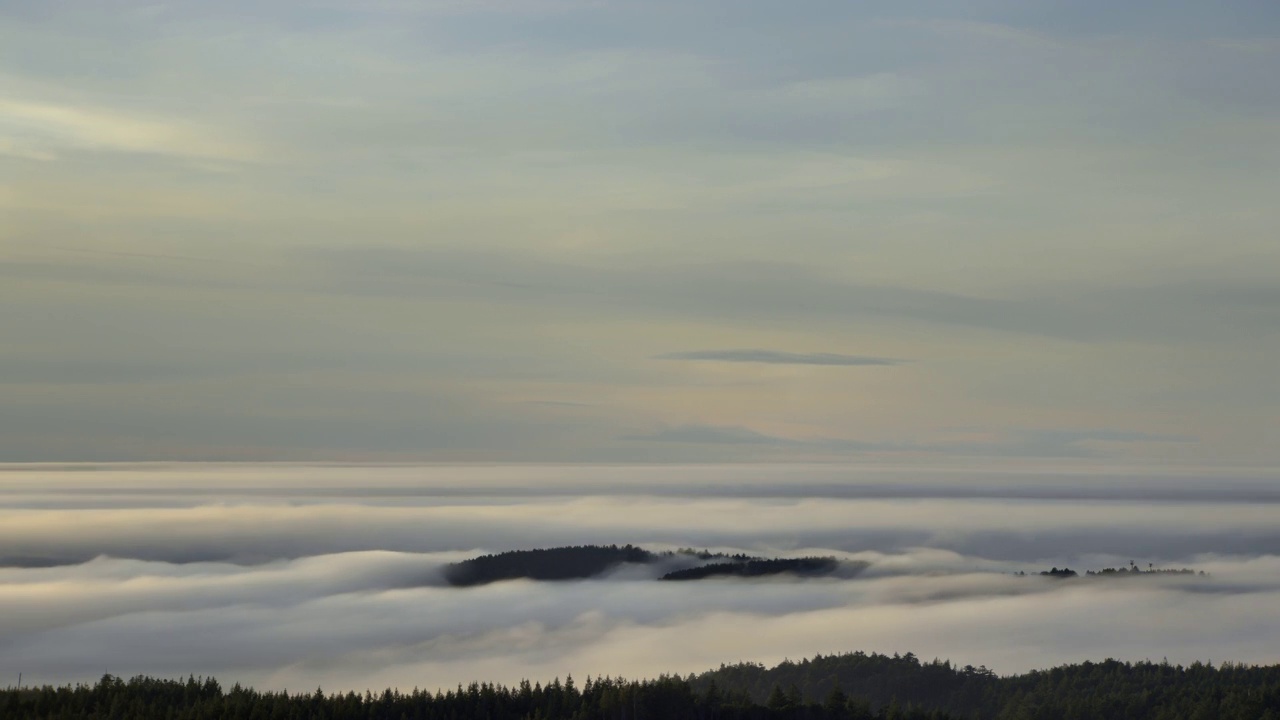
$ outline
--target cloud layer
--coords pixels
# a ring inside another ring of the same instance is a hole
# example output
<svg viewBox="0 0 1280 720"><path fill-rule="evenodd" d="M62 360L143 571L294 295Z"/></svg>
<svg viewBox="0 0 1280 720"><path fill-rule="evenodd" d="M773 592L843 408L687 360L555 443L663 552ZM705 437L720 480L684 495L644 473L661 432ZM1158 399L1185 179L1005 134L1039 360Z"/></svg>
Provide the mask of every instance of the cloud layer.
<svg viewBox="0 0 1280 720"><path fill-rule="evenodd" d="M656 359L754 363L832 366L889 366L901 364L904 360L869 356L846 355L835 353L797 353L756 349L743 349L739 350L719 350L691 351L667 353L656 356Z"/></svg>
<svg viewBox="0 0 1280 720"><path fill-rule="evenodd" d="M972 482L961 472L920 469L911 483L900 472L813 466L645 467L250 466L145 465L13 467L0 471L0 545L13 554L0 569L0 649L34 682L90 680L103 673L217 674L222 681L291 688L440 687L481 678L500 681L604 673L636 676L695 671L734 660L771 661L855 649L946 657L1007 672L1102 657L1273 662L1280 592L1280 503L1269 478L1219 477L1217 498L1195 494L1207 486L1203 477L976 471ZM658 583L648 571L622 571L598 580L568 583L511 582L466 589L447 587L439 576L443 565L479 552L588 542L632 542L657 549L683 546L786 555L828 554L871 564L858 576L801 581ZM1062 582L1010 574L1067 565L1081 570L1129 563L1205 569L1210 576Z"/></svg>

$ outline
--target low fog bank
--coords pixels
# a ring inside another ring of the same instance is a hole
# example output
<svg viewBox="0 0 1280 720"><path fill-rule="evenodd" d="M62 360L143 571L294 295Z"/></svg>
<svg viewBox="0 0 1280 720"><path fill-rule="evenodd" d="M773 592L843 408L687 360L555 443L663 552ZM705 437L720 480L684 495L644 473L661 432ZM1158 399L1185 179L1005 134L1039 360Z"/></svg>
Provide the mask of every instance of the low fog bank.
<svg viewBox="0 0 1280 720"><path fill-rule="evenodd" d="M100 555L170 562L231 562L246 564L345 552L385 550L416 553L504 550L565 545L627 543L647 546L735 547L760 555L815 547L843 552L894 552L913 547L930 547L993 560L1078 564L1081 557L1108 554L1144 562L1177 563L1204 552L1228 555L1280 554L1280 504L1166 503L952 499L890 500L630 497L461 499L445 504L367 505L354 500L298 504L278 500L229 502L185 507L0 508L0 564L33 567L84 562Z"/></svg>
<svg viewBox="0 0 1280 720"><path fill-rule="evenodd" d="M438 572L459 554L343 553L248 567L225 563L175 564L106 558L71 567L0 570L0 671L23 672L32 683L92 680L106 670L119 674L208 674L265 688L336 689L439 687L477 679L502 681L604 673L637 676L697 671L735 660L771 661L857 649L943 657L1009 672L1101 657L1276 662L1280 639L1280 557L1202 557L1197 565L1212 575L1064 581L1005 573L1009 566L930 549L897 554L859 553L873 568L857 578L738 580L662 583L631 568L595 580L564 582L511 581L470 588L443 587Z"/></svg>
<svg viewBox="0 0 1280 720"><path fill-rule="evenodd" d="M696 672L740 659L764 662L852 650L913 653L1012 672L1093 658L1280 662L1280 504L1267 502L1006 497L847 497L763 491L767 472L815 477L831 468L744 469L744 493L731 495L729 468L693 468L694 478L720 489L676 496L678 468L579 468L560 480L549 468L526 468L529 491L517 492L519 468L115 466L104 469L51 469L47 485L33 468L0 470L0 614L0 670L36 683L92 680L104 673L159 675L214 674L223 682L293 690L437 687L482 680ZM502 582L471 588L448 587L443 567L480 553L584 543L633 543L657 552L685 547L776 557L833 556L868 569L822 578L656 582L661 566L621 566L592 581ZM1033 575L1054 565L1084 571L1132 562L1205 570L1209 575L1057 580ZM477 483L477 491L361 496L358 475L376 488L461 487L459 477ZM588 484L617 481L628 493L588 492ZM578 493L536 491L544 481ZM872 476L865 484L891 489L890 479ZM1019 481L1028 488L1044 479L1030 474ZM255 472L268 491L254 493Z"/></svg>

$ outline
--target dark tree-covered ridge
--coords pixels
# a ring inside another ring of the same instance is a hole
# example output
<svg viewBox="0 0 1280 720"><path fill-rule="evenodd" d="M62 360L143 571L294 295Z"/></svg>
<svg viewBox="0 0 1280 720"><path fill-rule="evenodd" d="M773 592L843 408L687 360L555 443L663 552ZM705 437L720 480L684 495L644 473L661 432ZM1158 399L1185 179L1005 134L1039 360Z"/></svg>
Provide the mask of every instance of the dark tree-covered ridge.
<svg viewBox="0 0 1280 720"><path fill-rule="evenodd" d="M1188 568L1150 568L1146 570L1142 570L1135 565L1128 568L1107 568L1097 571L1087 571L1086 575L1090 577L1132 577L1162 575L1193 575L1206 576L1205 571L1198 571Z"/></svg>
<svg viewBox="0 0 1280 720"><path fill-rule="evenodd" d="M836 693L865 702L869 707L883 711L895 703L928 711L943 711L957 717L999 720L1123 720L1241 719L1280 720L1280 665L1250 666L1226 663L1218 667L1197 662L1187 666L1148 662L1130 663L1113 660L1081 663L1001 678L984 667L958 667L944 661L921 662L914 654L888 656L858 652L783 663L771 668L751 663L733 664L689 678L696 693L714 687L717 691L765 703L781 689L806 702L815 702Z"/></svg>
<svg viewBox="0 0 1280 720"><path fill-rule="evenodd" d="M471 586L512 579L528 579L549 581L591 578L624 563L648 564L655 561L659 556L644 549L628 544L624 546L573 546L542 549L512 551L482 556L447 566L444 572L447 581L454 586Z"/></svg>
<svg viewBox="0 0 1280 720"><path fill-rule="evenodd" d="M379 693L261 692L237 686L227 690L212 678L164 679L137 677L127 681L107 674L94 685L0 689L0 718L18 720L56 718L191 720L211 719L448 720L475 718L495 720L951 720L1280 720L1280 666L1213 665L1197 663L1185 667L1166 663L1088 662L1002 678L983 667L958 667L943 661L922 662L912 654L889 656L856 652L781 663L771 668L752 663L729 664L694 677L665 676L640 682L590 676L579 686L572 677L543 684L524 681L513 687L477 682L445 691L383 691Z"/></svg>
<svg viewBox="0 0 1280 720"><path fill-rule="evenodd" d="M1187 568L1172 568L1168 569L1150 567L1145 571L1134 565L1127 568L1106 568L1098 571L1087 570L1084 577L1089 578L1122 578L1172 576L1191 576L1206 577L1207 573ZM1059 579L1067 579L1080 577L1077 572L1069 568L1060 568L1054 567L1047 571L1041 571L1037 575ZM1014 575L1021 576L1026 576L1027 572L1019 571Z"/></svg>
<svg viewBox="0 0 1280 720"><path fill-rule="evenodd" d="M262 692L237 686L225 691L214 679L165 680L138 676L127 681L107 674L95 685L0 690L0 716L8 720L44 720L48 718L87 718L95 720L314 720L736 720L953 720L950 714L895 705L873 712L864 702L833 694L822 703L806 701L792 692L780 692L763 705L741 695L712 689L696 694L689 681L674 675L643 681L590 677L579 687L571 677L531 685L527 680L512 688L481 682L433 693L424 690L326 694L319 687L312 693Z"/></svg>
<svg viewBox="0 0 1280 720"><path fill-rule="evenodd" d="M623 546L588 545L511 551L482 556L445 566L444 577L452 586L467 587L505 580L526 579L542 581L580 580L595 577L624 564L652 564L661 561L682 561L696 563L694 567L674 570L659 578L666 580L691 580L719 576L755 577L785 573L803 576L821 575L834 571L840 564L833 558L767 559L741 554L730 555L686 548L673 552L653 552L628 544Z"/></svg>
<svg viewBox="0 0 1280 720"><path fill-rule="evenodd" d="M627 545L586 545L510 551L485 555L445 566L444 573L445 580L456 587L468 587L506 580L525 579L540 581L582 580L598 576L624 564L650 565L658 562L671 561L659 579L670 581L685 581L721 577L752 578L784 574L796 577L815 577L830 574L839 569L856 572L866 568L868 563L846 561L842 562L832 557L813 557L770 559L742 554L731 555L687 548L676 551L654 552L627 543ZM1088 571L1085 577L1126 577L1194 574L1193 570L1149 568L1143 571L1135 565L1129 568ZM1080 577L1075 570L1055 567L1038 575L1061 579Z"/></svg>
<svg viewBox="0 0 1280 720"><path fill-rule="evenodd" d="M790 574L802 576L815 576L828 574L835 571L840 564L835 558L825 557L807 557L792 559L750 560L743 562L714 563L671 572L664 575L659 579L676 581L685 580L695 580L718 576L737 577L756 577L781 574Z"/></svg>

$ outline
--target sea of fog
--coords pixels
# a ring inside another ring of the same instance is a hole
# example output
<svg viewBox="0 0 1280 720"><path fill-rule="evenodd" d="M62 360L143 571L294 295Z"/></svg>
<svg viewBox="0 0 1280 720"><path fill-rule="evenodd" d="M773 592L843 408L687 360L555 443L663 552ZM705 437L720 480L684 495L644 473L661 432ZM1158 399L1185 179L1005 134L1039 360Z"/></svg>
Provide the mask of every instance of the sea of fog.
<svg viewBox="0 0 1280 720"><path fill-rule="evenodd" d="M1128 469L914 469L853 466L392 466L265 464L138 464L130 465L0 465L0 684L90 681L104 674L208 675L265 689L330 690L453 686L459 682L696 672L739 660L762 662L857 650L946 658L1007 673L1089 659L1280 663L1280 476L1238 471L1141 472ZM685 547L772 556L825 555L871 563L864 573L823 578L660 582L636 567L587 581L548 583L516 581L466 588L449 587L440 576L443 566L481 553L584 543L632 543L655 551ZM1203 569L1203 575L1067 581L1013 574L1067 566L1080 571L1130 564Z"/></svg>

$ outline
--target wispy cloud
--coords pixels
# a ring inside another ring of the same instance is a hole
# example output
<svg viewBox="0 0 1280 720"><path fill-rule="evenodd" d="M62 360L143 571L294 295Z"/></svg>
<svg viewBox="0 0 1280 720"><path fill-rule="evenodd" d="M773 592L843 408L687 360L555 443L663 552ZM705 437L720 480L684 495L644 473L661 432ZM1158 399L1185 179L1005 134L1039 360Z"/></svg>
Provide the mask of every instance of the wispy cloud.
<svg viewBox="0 0 1280 720"><path fill-rule="evenodd" d="M804 444L797 441L781 437L768 435L741 426L721 426L698 424L689 424L662 429L652 434L625 436L623 440L701 444L762 445L781 445L794 446Z"/></svg>
<svg viewBox="0 0 1280 720"><path fill-rule="evenodd" d="M854 456L865 453L881 453L919 455L945 455L980 457L1045 457L1068 458L1105 457L1112 454L1108 448L1138 443L1190 443L1198 441L1193 436L1110 429L1069 429L1023 430L1006 433L1004 437L981 441L924 442L920 441L876 441L831 437L787 437L763 433L746 427L692 423L663 428L650 434L623 436L624 441L702 445L743 445L766 446L781 451L797 451L836 456Z"/></svg>
<svg viewBox="0 0 1280 720"><path fill-rule="evenodd" d="M1037 50L1051 50L1068 49L1073 46L1058 38L1026 28L1004 23L939 18L927 19L914 18L903 20L896 20L891 23L910 27L914 26L939 35L951 35L986 43L996 43L1012 45L1022 49Z"/></svg>
<svg viewBox="0 0 1280 720"><path fill-rule="evenodd" d="M758 349L728 349L722 350L691 351L667 353L655 356L655 359L670 360L711 361L747 363L833 366L892 366L902 364L904 360L885 357L849 355L833 353L799 353Z"/></svg>
<svg viewBox="0 0 1280 720"><path fill-rule="evenodd" d="M559 407L580 408L595 407L594 403L588 403L571 401L553 400L524 400L519 404L552 407Z"/></svg>
<svg viewBox="0 0 1280 720"><path fill-rule="evenodd" d="M186 120L146 116L114 109L30 100L0 98L0 148L7 154L43 160L55 160L60 153L71 150L86 150L163 155L203 161L246 161L254 158L256 153L248 144L226 138L223 133L200 127Z"/></svg>
<svg viewBox="0 0 1280 720"><path fill-rule="evenodd" d="M375 296L422 296L439 292L522 303L581 305L585 297L601 308L623 307L647 312L717 320L749 318L753 323L844 323L852 317L876 317L1084 342L1134 340L1182 344L1194 339L1219 341L1275 334L1276 325L1271 315L1280 305L1280 294L1269 286L1244 279L1196 283L1170 282L1149 285L1076 289L1053 293L1028 289L1011 295L991 296L898 285L875 284L838 277L811 265L781 261L729 261L712 264L586 264L530 253L432 247L402 248L362 245L300 252L296 261L316 268L325 291ZM664 359L799 363L801 358L830 356L748 349L696 351L741 353L743 358L659 356ZM1230 318L1230 322L1209 322L1212 317ZM893 365L904 360L876 357ZM755 353L775 353L771 361ZM809 361L803 364L845 364Z"/></svg>
<svg viewBox="0 0 1280 720"><path fill-rule="evenodd" d="M1031 442L1053 445L1068 445L1090 441L1116 443L1141 443L1145 442L1176 443L1193 442L1197 439L1193 436L1174 434L1164 434L1112 429L1085 429L1081 430L1061 429L1059 430L1023 431L1017 434Z"/></svg>
<svg viewBox="0 0 1280 720"><path fill-rule="evenodd" d="M629 441L705 445L743 445L768 446L778 450L805 451L818 454L847 455L862 453L933 453L946 450L965 451L966 445L933 445L911 442L885 442L840 438L818 437L794 438L762 433L746 427L715 425L694 423L664 428L651 434L625 436L620 439Z"/></svg>

